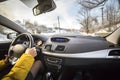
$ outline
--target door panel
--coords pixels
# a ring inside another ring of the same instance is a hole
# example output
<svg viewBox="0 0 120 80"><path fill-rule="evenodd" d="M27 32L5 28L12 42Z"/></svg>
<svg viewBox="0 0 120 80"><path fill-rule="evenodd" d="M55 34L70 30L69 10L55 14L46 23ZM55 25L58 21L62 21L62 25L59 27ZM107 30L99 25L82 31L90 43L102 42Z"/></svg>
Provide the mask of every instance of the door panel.
<svg viewBox="0 0 120 80"><path fill-rule="evenodd" d="M0 24L0 60L4 58L4 55L8 53L8 51L10 44L12 40L12 39L7 36L10 36L10 34L12 38L12 34L16 33L14 34L18 33L17 32L9 28L11 27L7 26L8 27L5 26ZM13 37L17 37L15 36L13 35Z"/></svg>
<svg viewBox="0 0 120 80"><path fill-rule="evenodd" d="M11 42L9 41L10 42L5 41L7 42L0 42L0 60L4 58L4 55L8 53L8 50Z"/></svg>

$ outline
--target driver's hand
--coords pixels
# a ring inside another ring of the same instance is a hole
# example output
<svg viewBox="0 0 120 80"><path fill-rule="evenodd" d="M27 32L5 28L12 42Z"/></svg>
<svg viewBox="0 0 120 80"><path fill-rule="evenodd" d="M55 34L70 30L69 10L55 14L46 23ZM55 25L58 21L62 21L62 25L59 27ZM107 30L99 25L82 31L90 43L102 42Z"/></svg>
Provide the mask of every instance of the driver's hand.
<svg viewBox="0 0 120 80"><path fill-rule="evenodd" d="M14 57L15 56L10 56L10 57L7 55L5 55L5 57L4 61L6 65L10 65L10 63L9 59L13 59Z"/></svg>
<svg viewBox="0 0 120 80"><path fill-rule="evenodd" d="M9 59L8 55L5 55L5 59L4 60L6 64L9 64Z"/></svg>
<svg viewBox="0 0 120 80"><path fill-rule="evenodd" d="M31 48L27 48L25 52L25 54L29 54L34 57L37 55L37 52L35 47Z"/></svg>

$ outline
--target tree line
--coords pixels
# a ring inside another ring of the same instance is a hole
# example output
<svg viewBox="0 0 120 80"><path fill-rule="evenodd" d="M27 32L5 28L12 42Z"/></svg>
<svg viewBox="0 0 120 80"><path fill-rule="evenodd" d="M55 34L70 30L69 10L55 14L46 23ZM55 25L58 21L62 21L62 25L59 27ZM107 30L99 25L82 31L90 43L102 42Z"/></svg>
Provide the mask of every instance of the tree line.
<svg viewBox="0 0 120 80"><path fill-rule="evenodd" d="M87 33L92 33L98 30L99 29L108 28L108 31L111 31L112 28L116 26L113 26L119 23L120 23L120 0L111 0L111 1L109 0L78 0L77 2L79 6L80 4L80 9L78 13L79 13L78 18L79 19L77 19L82 26L82 31L83 31ZM99 12L102 14L98 16L99 15L95 15L91 14L92 11L96 9L96 8L98 9L99 7ZM108 2L109 1L109 4L107 4Z"/></svg>

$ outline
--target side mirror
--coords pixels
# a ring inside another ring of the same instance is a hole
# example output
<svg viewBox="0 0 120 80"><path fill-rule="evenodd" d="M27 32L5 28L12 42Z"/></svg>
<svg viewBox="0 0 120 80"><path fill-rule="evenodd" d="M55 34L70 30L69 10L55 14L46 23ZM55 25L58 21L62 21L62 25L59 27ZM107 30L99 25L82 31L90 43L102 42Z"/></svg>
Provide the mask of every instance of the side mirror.
<svg viewBox="0 0 120 80"><path fill-rule="evenodd" d="M33 14L36 16L43 13L49 12L55 9L56 7L56 5L54 1L52 0L45 0L41 2L39 2L39 4L34 7L33 10Z"/></svg>
<svg viewBox="0 0 120 80"><path fill-rule="evenodd" d="M15 39L18 34L19 33L11 33L7 34L7 39Z"/></svg>

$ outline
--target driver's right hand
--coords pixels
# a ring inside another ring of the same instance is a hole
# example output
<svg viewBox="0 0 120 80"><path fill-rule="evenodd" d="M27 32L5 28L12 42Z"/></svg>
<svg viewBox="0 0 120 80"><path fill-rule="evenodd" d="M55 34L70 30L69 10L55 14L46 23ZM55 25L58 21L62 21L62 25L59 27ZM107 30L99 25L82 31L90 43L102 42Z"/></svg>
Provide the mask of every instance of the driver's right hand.
<svg viewBox="0 0 120 80"><path fill-rule="evenodd" d="M25 52L25 54L29 54L34 57L37 56L37 52L35 47L31 48L27 48Z"/></svg>

